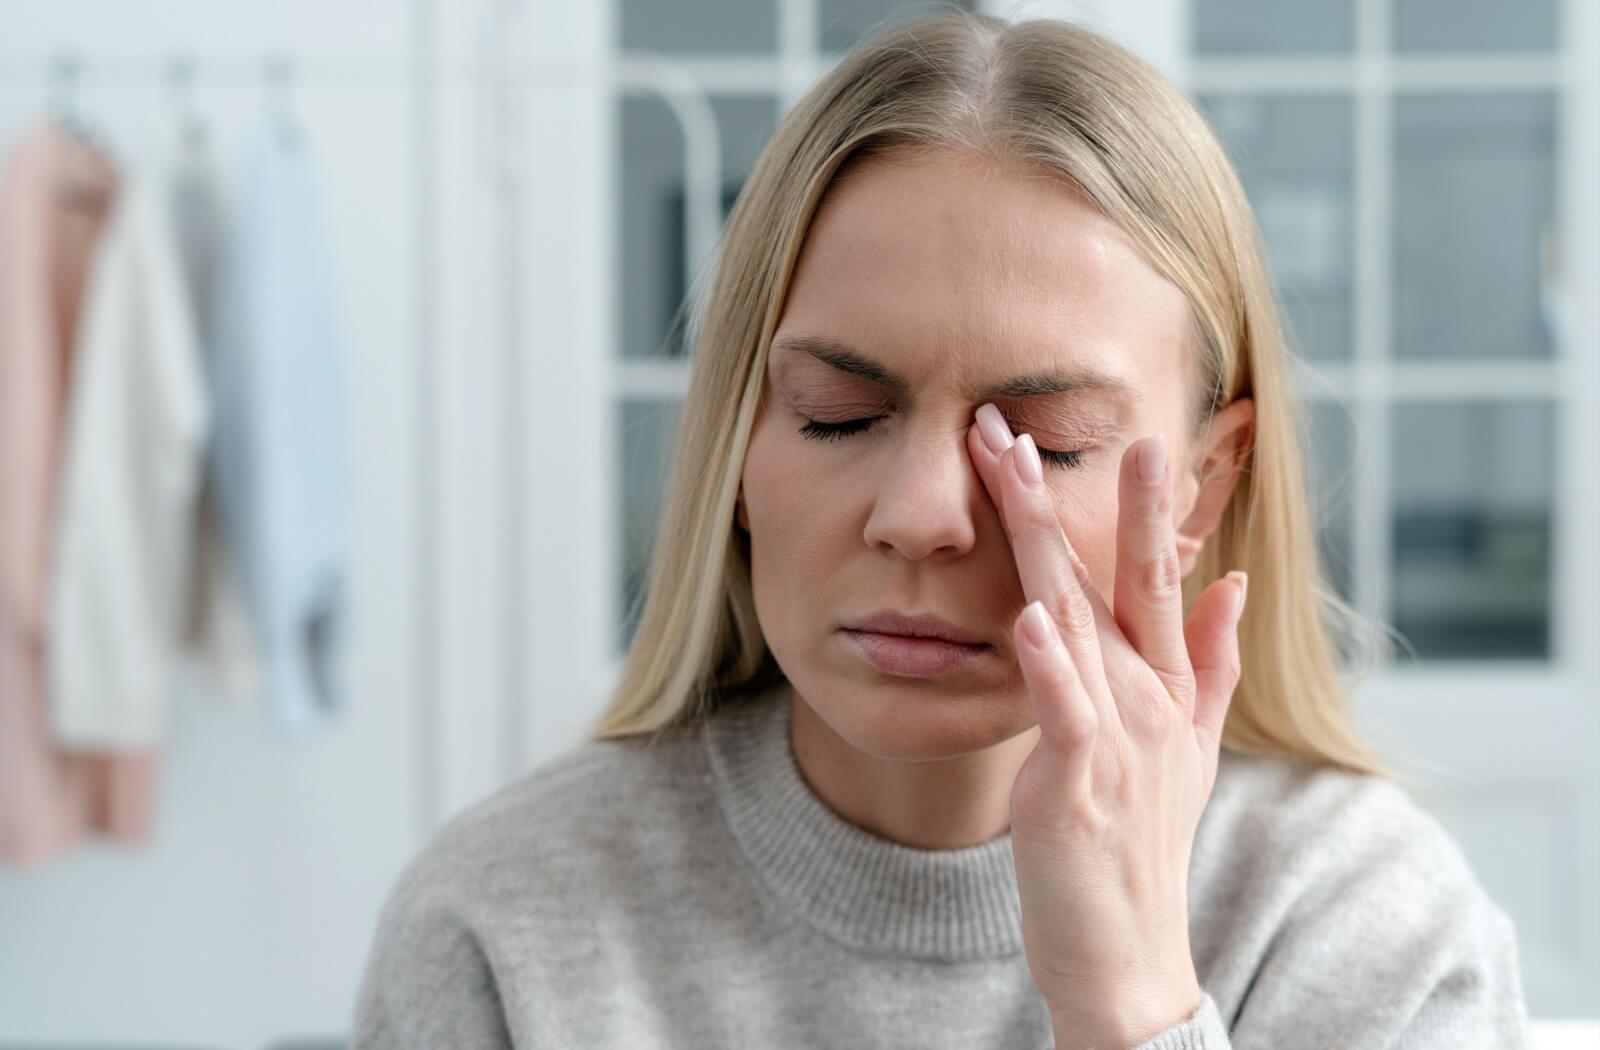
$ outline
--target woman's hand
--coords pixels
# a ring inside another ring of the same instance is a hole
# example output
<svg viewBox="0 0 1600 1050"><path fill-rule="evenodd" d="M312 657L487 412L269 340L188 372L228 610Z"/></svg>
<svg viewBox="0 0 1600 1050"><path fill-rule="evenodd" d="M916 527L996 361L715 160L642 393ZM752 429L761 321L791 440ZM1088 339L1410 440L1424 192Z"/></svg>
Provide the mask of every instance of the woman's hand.
<svg viewBox="0 0 1600 1050"><path fill-rule="evenodd" d="M1059 1045L1130 1048L1188 1018L1203 1001L1188 941L1187 880L1194 834L1214 783L1224 717L1240 675L1235 600L1242 612L1245 574L1233 573L1207 587L1184 623L1182 582L1170 509L1172 485L1161 434L1132 443L1121 458L1114 615L1108 610L1061 529L1030 435L1014 440L1000 412L986 403L968 435L969 450L1007 532L1028 604L1012 630L1041 735L1018 773L1011 794L1011 825L1029 970L1049 1005ZM1141 462L1153 468L1154 480L1143 480Z"/></svg>

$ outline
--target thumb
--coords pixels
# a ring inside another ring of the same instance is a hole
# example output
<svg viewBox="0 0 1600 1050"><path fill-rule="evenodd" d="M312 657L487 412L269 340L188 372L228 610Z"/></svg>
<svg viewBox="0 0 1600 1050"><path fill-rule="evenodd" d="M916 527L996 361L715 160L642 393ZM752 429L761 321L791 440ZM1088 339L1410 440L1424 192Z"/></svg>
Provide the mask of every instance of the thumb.
<svg viewBox="0 0 1600 1050"><path fill-rule="evenodd" d="M1219 745L1227 710L1242 672L1237 629L1243 609L1248 574L1235 570L1208 586L1196 600L1183 629L1194 673L1197 691L1194 722L1213 750Z"/></svg>

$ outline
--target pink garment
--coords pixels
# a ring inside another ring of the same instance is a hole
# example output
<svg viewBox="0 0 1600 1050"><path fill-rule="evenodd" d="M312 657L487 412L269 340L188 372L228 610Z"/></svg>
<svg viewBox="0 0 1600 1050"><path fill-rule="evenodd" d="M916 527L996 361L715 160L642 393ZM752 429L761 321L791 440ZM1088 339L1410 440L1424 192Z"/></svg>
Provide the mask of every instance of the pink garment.
<svg viewBox="0 0 1600 1050"><path fill-rule="evenodd" d="M95 247L119 181L113 160L103 151L76 139L49 120L31 127L13 146L0 177L0 604L5 608L0 620L0 861L35 865L74 845L89 831L102 832L127 845L149 839L159 757L152 751L65 750L53 742L48 726L44 629L47 619L49 556L77 318Z"/></svg>

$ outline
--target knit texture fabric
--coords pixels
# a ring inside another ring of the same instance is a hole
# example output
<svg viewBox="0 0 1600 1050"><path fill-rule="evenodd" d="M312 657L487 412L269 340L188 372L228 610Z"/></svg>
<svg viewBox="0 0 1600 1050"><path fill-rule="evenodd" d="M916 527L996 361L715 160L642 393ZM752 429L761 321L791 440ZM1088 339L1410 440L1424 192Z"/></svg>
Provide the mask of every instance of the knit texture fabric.
<svg viewBox="0 0 1600 1050"><path fill-rule="evenodd" d="M792 691L784 684L718 710L709 720L656 737L585 742L448 820L404 870L384 904L354 1013L354 1048L442 1048L874 1046L1084 1049L1088 1044L1055 1032L1026 962L1010 833L970 848L909 849L847 822L814 793L794 760L790 734ZM1190 870L1191 949L1204 996L1196 1011L1136 1050L1311 1047L1520 1048L1528 1042L1514 926L1485 892L1450 835L1401 788L1378 779L1281 759L1224 752L1216 785L1196 835Z"/></svg>

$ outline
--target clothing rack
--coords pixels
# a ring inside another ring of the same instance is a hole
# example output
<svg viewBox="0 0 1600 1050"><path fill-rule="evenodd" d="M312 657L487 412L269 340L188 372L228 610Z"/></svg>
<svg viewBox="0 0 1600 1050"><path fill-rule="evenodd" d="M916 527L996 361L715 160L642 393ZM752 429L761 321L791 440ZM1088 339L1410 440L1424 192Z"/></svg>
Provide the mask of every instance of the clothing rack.
<svg viewBox="0 0 1600 1050"><path fill-rule="evenodd" d="M466 85L477 89L476 124L489 186L505 216L493 245L500 282L497 296L506 403L501 410L507 479L508 535L522 535L526 442L516 398L522 387L525 325L520 313L518 283L526 270L521 242L526 132L517 101L524 91L584 89L656 97L667 106L684 134L686 204L685 273L692 273L716 251L721 229L720 174L722 145L718 122L706 90L689 71L666 57L636 52L604 64L511 54L509 44L524 0L505 0L485 11L476 57L442 59L427 54L383 56L294 52L284 48L204 59L184 48L160 54L93 53L66 43L43 55L0 57L0 83L44 83L46 108L74 127L86 127L85 87L141 85L165 79L173 107L186 121L200 120L195 98L209 84L237 87L260 83L267 111L288 114L298 88L403 89L412 93L413 175L418 185L414 210L416 287L427 288L433 282L437 92L444 85ZM411 454L417 466L417 496L411 511L419 544L414 564L419 644L414 647L416 809L419 834L431 832L442 815L440 761L434 747L440 726L435 609L440 591L438 537L431 511L440 478L435 451L438 434L436 353L438 324L431 295L414 296L413 317L417 413ZM509 775L522 767L527 671L519 644L508 645L503 671L502 772ZM528 605L519 587L507 587L502 612L511 638L520 638ZM418 39L431 40L434 17L429 4L416 4ZM508 579L524 580L522 553L511 543Z"/></svg>
<svg viewBox="0 0 1600 1050"><path fill-rule="evenodd" d="M422 244L430 236L433 219L431 185L432 114L423 92L433 85L422 74L424 64L407 59L341 55L294 55L286 50L269 50L256 59L243 56L201 59L189 51L172 51L168 55L90 54L74 45L64 45L45 56L0 58L0 83L45 83L44 109L76 132L89 127L82 104L84 85L138 85L161 79L167 82L174 105L186 121L199 118L194 99L202 82L232 86L260 83L267 112L288 116L295 87L310 82L318 87L410 89L417 97L413 124L418 133L413 161L422 188L413 220ZM433 453L435 422L430 364L435 342L432 297L420 294L412 299L416 322L417 416L412 450L419 468L418 495L412 510L419 548L416 560L419 629L431 633L429 615L435 591L435 530L428 510L437 475ZM418 832L426 835L439 817L437 758L431 746L437 721L433 646L425 642L413 647L417 687L413 714L417 721L413 759L416 773L413 803ZM428 279L425 260L431 253L419 250L415 274L419 281Z"/></svg>

